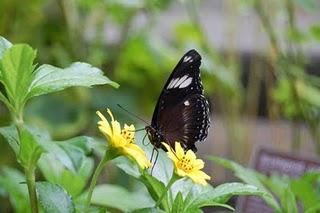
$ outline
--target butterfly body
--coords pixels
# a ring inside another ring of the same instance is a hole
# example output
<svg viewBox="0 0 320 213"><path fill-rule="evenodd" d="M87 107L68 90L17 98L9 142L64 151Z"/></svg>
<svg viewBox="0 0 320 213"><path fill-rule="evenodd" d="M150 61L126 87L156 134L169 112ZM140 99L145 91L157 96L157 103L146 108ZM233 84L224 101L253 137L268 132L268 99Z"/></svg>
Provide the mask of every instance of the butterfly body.
<svg viewBox="0 0 320 213"><path fill-rule="evenodd" d="M164 148L160 142L165 142L173 148L175 141L180 142L183 148L186 150L190 149L196 151L195 143L203 140L207 137L208 129L210 125L209 114L209 108L208 103L203 94L203 88L200 76L200 71L201 57L198 52L194 50L190 50L182 57L174 69L166 83L161 93L157 103L155 109L152 119L151 125L145 128L148 134L149 139L156 148Z"/></svg>

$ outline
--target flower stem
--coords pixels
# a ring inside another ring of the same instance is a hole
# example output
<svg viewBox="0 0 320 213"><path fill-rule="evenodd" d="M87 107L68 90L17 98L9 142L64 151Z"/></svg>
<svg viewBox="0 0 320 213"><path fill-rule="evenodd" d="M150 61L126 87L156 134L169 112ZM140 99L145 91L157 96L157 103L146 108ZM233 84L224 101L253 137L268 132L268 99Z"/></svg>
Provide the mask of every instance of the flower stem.
<svg viewBox="0 0 320 213"><path fill-rule="evenodd" d="M35 169L33 168L25 168L26 180L28 188L29 195L31 207L32 213L37 213L39 212L38 207L37 197L35 185Z"/></svg>
<svg viewBox="0 0 320 213"><path fill-rule="evenodd" d="M156 207L158 207L169 190L175 181L179 179L179 175L178 177L174 172L170 180L165 189L159 198L155 206ZM166 212L168 212L168 209L166 209Z"/></svg>
<svg viewBox="0 0 320 213"><path fill-rule="evenodd" d="M110 160L116 157L115 153L113 152L109 149L107 149L103 157L99 163L95 171L91 180L90 186L89 187L87 196L85 204L85 212L88 212L88 208L89 208L92 196L93 191L95 186L96 186L97 181L103 168L109 160Z"/></svg>

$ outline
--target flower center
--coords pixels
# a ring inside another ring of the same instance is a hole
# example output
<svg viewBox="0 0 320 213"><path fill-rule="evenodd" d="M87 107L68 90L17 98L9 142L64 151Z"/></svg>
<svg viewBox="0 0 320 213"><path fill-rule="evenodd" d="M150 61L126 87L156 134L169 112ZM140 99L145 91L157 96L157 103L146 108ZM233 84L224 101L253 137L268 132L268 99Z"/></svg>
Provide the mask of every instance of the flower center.
<svg viewBox="0 0 320 213"><path fill-rule="evenodd" d="M129 143L133 143L134 141L134 132L129 130L123 129L121 132L121 134L125 140L129 142Z"/></svg>
<svg viewBox="0 0 320 213"><path fill-rule="evenodd" d="M186 172L190 172L193 168L193 167L190 163L190 159L188 159L184 156L183 155L182 159L179 159L178 163L177 167L178 165L178 169L179 168Z"/></svg>

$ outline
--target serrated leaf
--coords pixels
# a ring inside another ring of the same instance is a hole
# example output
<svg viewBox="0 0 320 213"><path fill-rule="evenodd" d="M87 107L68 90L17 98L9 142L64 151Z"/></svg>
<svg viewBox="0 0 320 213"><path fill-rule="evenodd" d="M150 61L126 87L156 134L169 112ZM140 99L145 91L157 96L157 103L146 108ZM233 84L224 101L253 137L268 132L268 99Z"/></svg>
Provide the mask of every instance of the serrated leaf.
<svg viewBox="0 0 320 213"><path fill-rule="evenodd" d="M56 184L54 184L47 182L37 182L36 184L37 194L38 192L39 201L45 212L56 213L74 213L75 211L74 205L72 200L71 198L63 188Z"/></svg>
<svg viewBox="0 0 320 213"><path fill-rule="evenodd" d="M3 37L0 36L0 59L2 58L3 54L7 48L8 50L12 45L12 43L11 43Z"/></svg>
<svg viewBox="0 0 320 213"><path fill-rule="evenodd" d="M0 60L0 66L2 83L4 84L6 92L10 102L15 103L15 107L21 107L21 105L25 99L27 95L28 88L32 80L32 75L34 68L33 62L37 53L28 45L24 44L17 44L8 49L4 52L2 60Z"/></svg>
<svg viewBox="0 0 320 213"><path fill-rule="evenodd" d="M171 213L177 213L184 212L184 204L182 194L180 191L175 198L175 199L173 203Z"/></svg>
<svg viewBox="0 0 320 213"><path fill-rule="evenodd" d="M138 209L151 207L155 205L154 201L152 200L146 195L140 193L127 191L125 188L116 185L106 184L102 184L104 185L99 185L95 187L92 197L91 203L96 205L110 207L115 208L121 210L125 212L132 211Z"/></svg>
<svg viewBox="0 0 320 213"><path fill-rule="evenodd" d="M24 167L29 168L37 163L37 162L44 150L41 146L35 135L33 135L31 131L27 128L24 125L20 130L20 148L18 156L19 161Z"/></svg>
<svg viewBox="0 0 320 213"><path fill-rule="evenodd" d="M41 95L59 91L69 87L76 86L90 87L96 85L108 84L114 87L118 87L119 85L111 80L104 76L101 70L86 63L78 62L72 64L68 67L64 69L45 64L39 67L35 72L35 76L29 88L29 93L28 98Z"/></svg>

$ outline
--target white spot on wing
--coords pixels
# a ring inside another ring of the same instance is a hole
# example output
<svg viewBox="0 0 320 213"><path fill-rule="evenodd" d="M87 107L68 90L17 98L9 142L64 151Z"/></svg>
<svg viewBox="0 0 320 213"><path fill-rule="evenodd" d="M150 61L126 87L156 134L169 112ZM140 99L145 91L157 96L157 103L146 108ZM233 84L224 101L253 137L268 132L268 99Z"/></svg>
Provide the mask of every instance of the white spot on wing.
<svg viewBox="0 0 320 213"><path fill-rule="evenodd" d="M192 83L192 77L189 77L189 78L184 81L184 82L180 84L179 88L184 88L188 86Z"/></svg>
<svg viewBox="0 0 320 213"><path fill-rule="evenodd" d="M173 82L171 87L174 88L176 84L179 80L181 78L176 78Z"/></svg>
<svg viewBox="0 0 320 213"><path fill-rule="evenodd" d="M192 57L190 56L185 56L183 62L188 62L188 61L192 62Z"/></svg>
<svg viewBox="0 0 320 213"><path fill-rule="evenodd" d="M174 78L176 79L172 79L167 87L167 89L173 88L175 84L176 84L179 79L180 78Z"/></svg>
<svg viewBox="0 0 320 213"><path fill-rule="evenodd" d="M182 84L188 77L188 75L184 75L184 76L180 78L178 82L174 85L175 88Z"/></svg>
<svg viewBox="0 0 320 213"><path fill-rule="evenodd" d="M189 106L190 104L188 100L187 99L184 103L185 106Z"/></svg>

